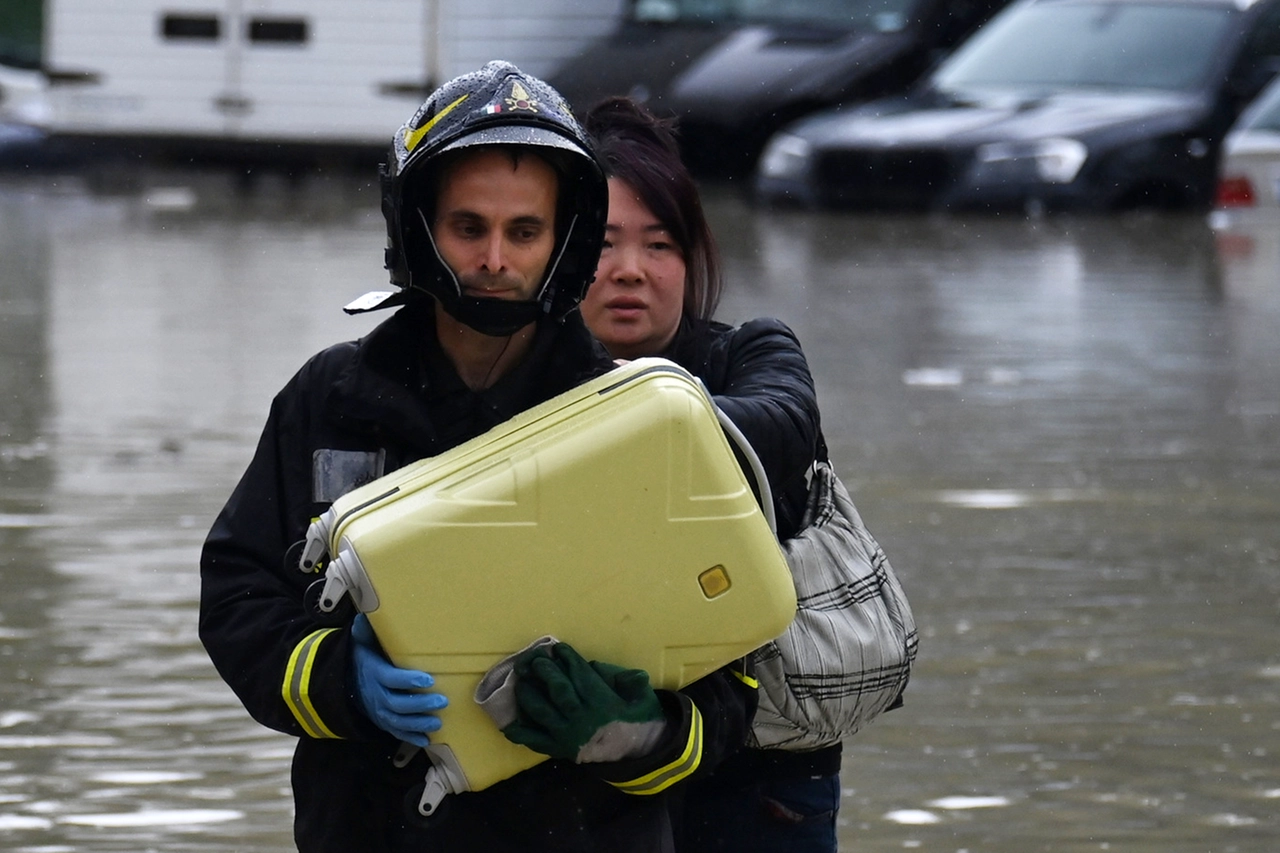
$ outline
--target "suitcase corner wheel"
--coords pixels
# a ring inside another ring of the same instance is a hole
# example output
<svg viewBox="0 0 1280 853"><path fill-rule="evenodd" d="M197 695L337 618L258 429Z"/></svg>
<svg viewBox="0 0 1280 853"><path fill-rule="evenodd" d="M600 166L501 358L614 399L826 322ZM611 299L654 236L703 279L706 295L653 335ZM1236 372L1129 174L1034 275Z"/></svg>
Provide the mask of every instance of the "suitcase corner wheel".
<svg viewBox="0 0 1280 853"><path fill-rule="evenodd" d="M350 622L356 611L369 612L377 609L379 605L378 597L357 555L349 549L339 551L337 555L327 566L323 566L324 575L311 582L304 593L304 607L318 625L325 627L339 627ZM308 571L313 574L319 568Z"/></svg>
<svg viewBox="0 0 1280 853"><path fill-rule="evenodd" d="M315 609L319 614L326 615L334 613L342 602L349 599L360 612L368 613L377 610L380 604L378 596L357 554L352 549L339 549L336 557L327 565L323 579L313 582L312 587L321 586L315 602Z"/></svg>
<svg viewBox="0 0 1280 853"><path fill-rule="evenodd" d="M329 532L333 519L333 513L331 509L321 516L313 519L308 529L298 560L298 569L305 573L318 572L328 547Z"/></svg>
<svg viewBox="0 0 1280 853"><path fill-rule="evenodd" d="M450 794L465 792L471 790L464 773L449 747L440 745L430 745L423 749L431 763L422 783L413 787L406 799L406 805L411 812L424 819L441 817L446 797ZM409 744L403 744L395 759L398 765L406 764L419 749Z"/></svg>
<svg viewBox="0 0 1280 853"><path fill-rule="evenodd" d="M334 602L332 591L326 595L330 580L322 577L311 582L303 594L304 608L318 626L326 628L338 628L350 623L356 614L357 609L352 598L344 597L338 601Z"/></svg>

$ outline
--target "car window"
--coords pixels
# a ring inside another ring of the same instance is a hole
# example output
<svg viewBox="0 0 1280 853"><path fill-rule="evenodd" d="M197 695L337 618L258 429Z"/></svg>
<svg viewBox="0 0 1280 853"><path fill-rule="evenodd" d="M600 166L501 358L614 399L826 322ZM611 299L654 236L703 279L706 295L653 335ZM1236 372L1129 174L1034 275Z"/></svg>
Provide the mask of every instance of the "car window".
<svg viewBox="0 0 1280 853"><path fill-rule="evenodd" d="M896 31L904 28L916 0L636 0L631 9L632 18L637 21L671 23L679 22L792 23L830 26L842 29L872 29L884 32Z"/></svg>
<svg viewBox="0 0 1280 853"><path fill-rule="evenodd" d="M1204 83L1232 13L1228 7L1181 4L1147 4L1102 2L1052 2L1020 7L995 19L941 66L933 78L936 86L949 92L1004 86L1060 88L1145 88L1180 90L1195 88Z"/></svg>
<svg viewBox="0 0 1280 853"><path fill-rule="evenodd" d="M1275 83L1268 88L1248 109L1247 113L1241 119L1240 126L1244 129L1280 132L1280 83Z"/></svg>

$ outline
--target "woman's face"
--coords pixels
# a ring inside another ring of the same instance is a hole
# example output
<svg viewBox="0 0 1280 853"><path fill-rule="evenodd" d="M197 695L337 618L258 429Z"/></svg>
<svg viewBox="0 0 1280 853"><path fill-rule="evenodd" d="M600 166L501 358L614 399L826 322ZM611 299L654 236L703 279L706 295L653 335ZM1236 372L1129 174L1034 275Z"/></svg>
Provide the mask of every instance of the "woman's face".
<svg viewBox="0 0 1280 853"><path fill-rule="evenodd" d="M615 358L631 359L659 353L670 343L679 325L683 308L686 268L683 254L669 233L626 182L612 177L608 182L610 198L605 240L595 277L582 304L582 313L588 327Z"/></svg>

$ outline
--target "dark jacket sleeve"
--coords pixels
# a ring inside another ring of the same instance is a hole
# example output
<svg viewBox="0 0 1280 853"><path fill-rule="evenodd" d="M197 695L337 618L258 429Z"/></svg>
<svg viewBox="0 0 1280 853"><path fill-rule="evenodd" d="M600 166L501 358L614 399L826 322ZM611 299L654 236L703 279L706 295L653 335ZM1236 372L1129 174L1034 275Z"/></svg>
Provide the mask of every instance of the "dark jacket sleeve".
<svg viewBox="0 0 1280 853"><path fill-rule="evenodd" d="M794 533L794 523L803 507L805 477L813 461L820 422L815 386L803 350L794 333L783 322L772 319L753 320L717 340L711 352L708 385L717 405L743 433L761 461L775 497L788 522L779 517L779 535L785 538Z"/></svg>
<svg viewBox="0 0 1280 853"><path fill-rule="evenodd" d="M302 539L316 506L311 502L311 442L308 436L312 405L305 390L313 385L309 376L318 370L314 359L277 395L251 463L209 532L201 556L200 637L216 668L255 719L269 727L289 734L320 738L376 736L377 729L357 710L348 680L350 629L320 627L308 616L303 601L306 588L318 576L301 573L286 557L292 545Z"/></svg>
<svg viewBox="0 0 1280 853"><path fill-rule="evenodd" d="M678 691L657 690L668 721L667 731L658 747L648 755L630 760L595 765L596 772L606 781L623 792L635 795L649 795L661 793L680 783L709 774L725 759L744 745L757 704L757 688L748 663L745 659L726 666Z"/></svg>

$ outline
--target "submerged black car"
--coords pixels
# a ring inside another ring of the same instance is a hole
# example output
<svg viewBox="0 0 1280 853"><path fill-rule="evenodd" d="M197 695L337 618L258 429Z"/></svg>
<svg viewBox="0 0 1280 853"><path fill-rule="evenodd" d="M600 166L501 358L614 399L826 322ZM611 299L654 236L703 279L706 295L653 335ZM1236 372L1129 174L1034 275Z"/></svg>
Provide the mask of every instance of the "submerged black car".
<svg viewBox="0 0 1280 853"><path fill-rule="evenodd" d="M748 172L768 136L787 122L829 105L866 100L906 89L937 60L1009 0L630 0L619 29L560 67L549 79L579 113L606 96L631 95L659 114L677 116L686 158L695 171L717 173Z"/></svg>
<svg viewBox="0 0 1280 853"><path fill-rule="evenodd" d="M785 128L771 140L758 166L755 189L764 200L869 210L983 209L1108 211L1139 208L1206 209L1212 201L1221 142L1236 116L1280 68L1280 0L1023 0L1006 9L947 58L912 93L846 110L824 111Z"/></svg>

